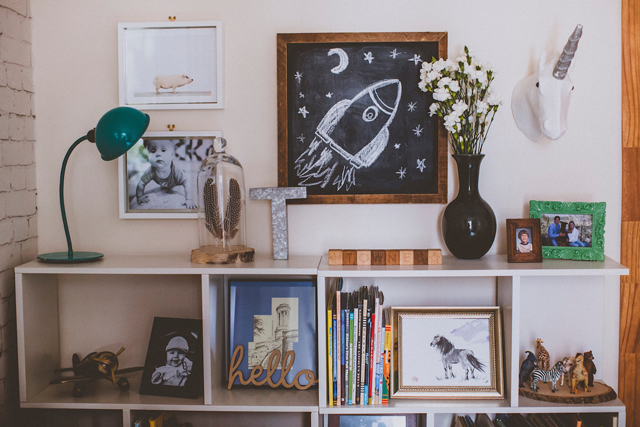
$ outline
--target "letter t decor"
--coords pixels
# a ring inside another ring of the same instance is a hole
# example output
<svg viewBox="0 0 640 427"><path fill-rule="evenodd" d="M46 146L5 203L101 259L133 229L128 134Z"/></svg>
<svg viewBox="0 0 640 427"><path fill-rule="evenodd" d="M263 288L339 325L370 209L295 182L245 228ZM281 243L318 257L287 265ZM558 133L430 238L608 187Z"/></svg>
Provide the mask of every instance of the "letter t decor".
<svg viewBox="0 0 640 427"><path fill-rule="evenodd" d="M288 241L287 218L287 211L286 200L291 199L303 199L307 197L306 188L294 187L273 187L269 188L250 188L250 200L271 200L272 216L273 252L273 258L277 260L282 259L288 259Z"/></svg>

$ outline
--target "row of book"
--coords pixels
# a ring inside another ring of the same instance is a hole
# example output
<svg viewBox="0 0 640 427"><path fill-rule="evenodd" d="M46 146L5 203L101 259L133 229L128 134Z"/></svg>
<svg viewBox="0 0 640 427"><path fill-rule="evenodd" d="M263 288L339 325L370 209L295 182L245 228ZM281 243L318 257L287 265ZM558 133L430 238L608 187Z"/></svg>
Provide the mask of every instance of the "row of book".
<svg viewBox="0 0 640 427"><path fill-rule="evenodd" d="M391 344L391 326L389 309L383 309L384 295L376 286L364 287L352 292L341 292L343 280L338 280L335 289L331 292L327 306L327 323L328 401L330 406L351 405L372 405L388 403Z"/></svg>
<svg viewBox="0 0 640 427"><path fill-rule="evenodd" d="M609 413L552 413L550 414L538 413L525 414L515 413L513 414L496 414L495 418L492 422L490 418L487 414L476 414L475 422L470 416L457 416L455 422L455 427L565 427L618 427L618 419L617 414Z"/></svg>

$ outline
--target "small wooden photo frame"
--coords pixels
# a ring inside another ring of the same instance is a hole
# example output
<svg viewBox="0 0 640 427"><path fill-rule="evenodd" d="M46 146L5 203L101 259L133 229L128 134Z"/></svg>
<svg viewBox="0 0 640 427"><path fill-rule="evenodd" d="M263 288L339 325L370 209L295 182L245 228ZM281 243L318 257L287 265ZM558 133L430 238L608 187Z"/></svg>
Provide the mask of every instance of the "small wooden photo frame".
<svg viewBox="0 0 640 427"><path fill-rule="evenodd" d="M533 218L529 219L506 219L507 229L507 258L509 263L526 262L542 262L541 227L539 218Z"/></svg>

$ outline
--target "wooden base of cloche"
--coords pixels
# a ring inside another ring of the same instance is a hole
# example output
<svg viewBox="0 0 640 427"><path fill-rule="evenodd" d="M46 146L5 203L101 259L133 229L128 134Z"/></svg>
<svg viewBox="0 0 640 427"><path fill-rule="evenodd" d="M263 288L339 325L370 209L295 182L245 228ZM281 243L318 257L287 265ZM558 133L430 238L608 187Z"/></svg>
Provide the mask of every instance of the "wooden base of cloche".
<svg viewBox="0 0 640 427"><path fill-rule="evenodd" d="M199 264L233 264L254 262L255 257L255 249L247 247L234 247L232 246L230 250L226 251L213 246L205 246L192 250L191 257L191 262Z"/></svg>
<svg viewBox="0 0 640 427"><path fill-rule="evenodd" d="M581 384L577 388L577 394L571 394L570 389L567 385L566 379L564 385L560 386L558 380L558 391L554 393L551 390L551 382L546 383L538 382L537 385L539 388L538 393L531 391L529 382L525 382L525 388L519 388L519 395L536 400L555 403L584 405L585 404L595 404L602 403L614 400L617 396L615 391L610 387L603 383L594 381L594 387L589 388L590 392L585 392Z"/></svg>

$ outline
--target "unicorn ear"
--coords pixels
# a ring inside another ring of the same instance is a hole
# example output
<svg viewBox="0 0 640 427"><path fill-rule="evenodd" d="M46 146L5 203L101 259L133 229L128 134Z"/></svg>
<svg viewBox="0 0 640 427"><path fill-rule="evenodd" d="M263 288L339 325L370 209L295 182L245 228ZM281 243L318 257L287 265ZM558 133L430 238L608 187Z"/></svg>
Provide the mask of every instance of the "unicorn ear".
<svg viewBox="0 0 640 427"><path fill-rule="evenodd" d="M542 71L544 68L546 60L546 52L543 50L540 57L539 64L539 71Z"/></svg>

